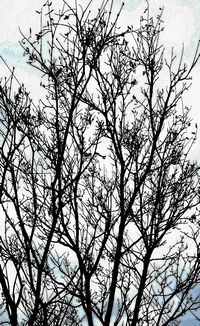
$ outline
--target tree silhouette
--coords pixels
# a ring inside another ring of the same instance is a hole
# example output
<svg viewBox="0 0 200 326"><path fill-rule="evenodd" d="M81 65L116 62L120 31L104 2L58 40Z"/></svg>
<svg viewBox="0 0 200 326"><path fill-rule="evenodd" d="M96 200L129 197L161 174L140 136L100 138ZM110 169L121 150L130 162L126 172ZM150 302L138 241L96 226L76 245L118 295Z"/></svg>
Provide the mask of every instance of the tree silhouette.
<svg viewBox="0 0 200 326"><path fill-rule="evenodd" d="M179 60L172 50L170 59L165 57L164 49L159 40L163 27L161 8L156 18L151 17L148 5L137 30L131 25L124 30L118 27L118 21L123 5L115 18L113 12L113 1L104 1L95 13L90 10L91 2L83 8L75 2L72 7L63 0L63 6L58 12L48 0L38 12L41 23L40 31L35 35L24 35L21 44L31 66L41 72L41 97L38 105L32 100L24 85L18 82L18 89L14 88L15 74L0 83L0 194L1 216L0 257L0 280L2 295L0 325L56 326L73 325L105 326L168 325L179 325L182 316L188 312L198 317L196 313L200 307L200 296L194 290L200 282L199 239L199 196L200 188L197 164L187 157L196 138L197 126L193 128L188 109L183 102L183 96L191 84L191 72L199 59L199 44L190 67L183 63L183 50Z"/></svg>

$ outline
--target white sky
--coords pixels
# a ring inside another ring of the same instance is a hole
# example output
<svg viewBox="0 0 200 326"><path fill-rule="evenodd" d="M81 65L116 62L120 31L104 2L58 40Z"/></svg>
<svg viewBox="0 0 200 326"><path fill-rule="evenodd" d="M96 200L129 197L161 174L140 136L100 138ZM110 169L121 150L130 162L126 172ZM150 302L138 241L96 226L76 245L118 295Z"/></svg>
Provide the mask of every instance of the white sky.
<svg viewBox="0 0 200 326"><path fill-rule="evenodd" d="M44 0L0 0L0 54L6 59L9 64L16 66L19 76L28 74L28 78L30 81L30 73L27 72L28 69L25 65L25 61L22 55L22 51L18 43L21 38L19 28L19 26L23 32L28 32L30 27L38 29L39 27L39 15L37 15L35 11L40 9ZM191 59L194 52L197 41L200 37L200 0L149 0L152 13L158 13L159 7L164 7L164 14L163 18L165 23L165 30L163 34L164 46L169 50L173 46L180 50L183 43L185 44L185 52L186 60ZM125 6L120 22L121 25L133 24L133 26L137 26L141 15L142 15L146 5L146 0L124 0ZM197 111L196 107L199 101L198 93L199 80L198 84L194 83L192 94L190 97L194 105L195 115L196 116ZM117 8L121 4L122 0L114 0L114 4ZM2 77L3 68L0 64L0 74ZM80 0L81 5L89 1L84 0ZM60 0L54 0L54 3L58 4L59 7ZM93 0L99 6L100 2L99 0Z"/></svg>
<svg viewBox="0 0 200 326"><path fill-rule="evenodd" d="M29 68L23 55L23 51L19 43L21 39L19 28L25 33L29 34L29 26L38 33L40 24L39 17L35 10L39 10L44 2L43 0L0 0L0 53L6 60L10 67L15 66L16 68L15 73L19 80L24 82L28 90L30 90L33 97L37 97L40 87L39 72ZM190 63L195 51L198 39L200 39L200 0L149 0L152 15L159 14L159 8L164 6L164 11L163 18L165 27L162 38L163 43L166 49L166 53L170 52L172 45L179 53L184 42L185 52L185 60ZM200 102L200 61L193 73L193 83L190 89L186 94L185 99L185 103L188 107L193 106L190 114L194 121L198 123L199 127L199 132L198 141L191 151L192 157L200 162ZM146 0L124 0L125 4L120 20L120 26L132 25L137 27L146 6ZM8 70L0 59L0 77L8 74ZM114 9L117 12L122 2L121 0L114 0ZM93 4L94 10L98 8L101 0L93 0ZM59 9L59 3L62 3L62 0L53 0ZM78 0L83 5L89 2L85 0ZM74 0L67 0L72 3Z"/></svg>
<svg viewBox="0 0 200 326"><path fill-rule="evenodd" d="M37 84L38 72L31 70L25 65L25 58L21 56L23 52L18 42L21 38L19 28L27 34L30 26L37 31L39 28L39 16L35 11L40 9L44 0L0 0L0 53L7 61L9 65L16 67L17 76L24 79L28 88L32 89L32 94L36 96L37 88L32 86ZM179 52L184 42L185 49L185 57L186 61L191 60L196 47L197 41L200 37L200 0L149 0L151 11L155 14L159 12L159 7L164 7L164 13L163 17L165 24L165 29L162 38L167 51L169 51L173 45ZM137 25L142 14L146 6L146 0L124 0L125 6L120 21L120 25L126 26L129 24ZM193 108L191 114L198 121L200 127L200 110L199 106L200 100L199 96L200 78L199 74L200 62L194 73L194 79L193 84L186 98L188 106L192 105ZM0 59L0 76L3 76L6 72L5 68ZM119 7L121 0L114 0L115 7ZM54 3L58 4L58 9L61 0L54 0ZM100 0L94 0L95 5L99 6ZM89 1L83 0L79 0L82 5Z"/></svg>
<svg viewBox="0 0 200 326"><path fill-rule="evenodd" d="M166 46L179 45L184 41L186 48L189 47L188 52L193 47L195 42L200 35L200 22L199 18L200 12L200 0L149 0L152 12L158 12L158 7L164 7L165 35ZM13 61L19 61L19 53L13 48L17 45L20 35L18 28L19 26L23 31L28 30L29 26L39 26L38 16L34 11L40 9L43 2L42 0L0 0L0 52L6 53L5 49L11 50L8 56L13 56ZM126 25L129 23L136 24L143 12L146 4L146 0L125 0L125 6L123 18L121 21ZM119 6L122 0L114 0L115 5ZM59 3L61 0L54 0L55 3ZM83 6L83 2L87 3L87 1L80 1ZM95 0L94 2L100 3L100 1Z"/></svg>
<svg viewBox="0 0 200 326"><path fill-rule="evenodd" d="M44 2L41 0L0 0L0 53L6 60L9 65L16 67L16 74L19 80L23 80L26 85L32 92L33 96L36 96L38 91L37 84L39 87L38 73L29 70L25 64L25 60L22 56L23 51L20 47L18 42L21 38L19 28L23 31L28 33L30 26L33 29L39 29L39 17L35 11L39 9ZM149 0L150 6L152 13L158 13L158 9L164 5L164 14L163 18L165 23L165 30L163 34L163 42L168 52L173 45L179 52L182 44L185 43L185 57L186 61L192 60L197 42L200 37L200 0ZM199 128L199 141L200 138L200 62L194 72L193 84L186 97L186 103L189 107L192 105L191 115L194 119L194 122L198 122ZM120 20L120 24L126 26L130 24L137 25L146 5L145 0L124 0L125 4L124 12ZM200 159L200 147L198 142L191 152L194 159ZM0 77L3 77L7 72L5 67L0 60ZM113 0L117 8L122 2L119 0ZM80 0L81 5L88 2L84 0ZM100 0L94 0L99 6ZM54 0L57 4L61 0Z"/></svg>

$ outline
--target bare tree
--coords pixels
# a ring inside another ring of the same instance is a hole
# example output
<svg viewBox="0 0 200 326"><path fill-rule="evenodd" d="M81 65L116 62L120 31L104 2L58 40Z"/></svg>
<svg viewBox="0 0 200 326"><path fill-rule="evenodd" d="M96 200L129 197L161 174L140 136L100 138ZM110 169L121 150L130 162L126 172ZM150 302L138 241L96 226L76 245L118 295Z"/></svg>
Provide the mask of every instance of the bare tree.
<svg viewBox="0 0 200 326"><path fill-rule="evenodd" d="M9 78L1 81L0 92L0 194L1 216L0 259L0 280L2 295L0 325L56 326L73 325L105 326L112 325L179 325L182 316L187 313L195 315L200 306L200 297L194 290L200 282L199 239L199 197L200 187L197 163L189 160L188 155L197 135L197 125L192 128L188 109L183 102L183 96L192 83L190 75L199 58L199 45L190 66L183 63L183 52L178 60L172 50L170 58L165 58L163 46L158 42L163 29L162 8L156 18L151 18L148 6L137 30L130 26L124 31L117 25L120 12L114 17L112 9L114 1L104 1L94 15L90 8L92 1L84 9L76 3L72 6L63 0L63 8L58 12L48 0L39 12L42 29L35 35L24 36L21 44L31 66L41 71L41 98L37 106L23 85L17 79L18 89L13 85L17 78L13 72Z"/></svg>

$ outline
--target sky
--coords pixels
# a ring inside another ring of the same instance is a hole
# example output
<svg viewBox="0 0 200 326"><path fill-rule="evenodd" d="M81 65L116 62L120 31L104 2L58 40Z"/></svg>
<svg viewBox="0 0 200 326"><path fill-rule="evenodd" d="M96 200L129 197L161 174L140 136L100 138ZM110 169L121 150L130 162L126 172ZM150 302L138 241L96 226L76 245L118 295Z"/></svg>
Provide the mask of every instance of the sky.
<svg viewBox="0 0 200 326"><path fill-rule="evenodd" d="M29 31L29 26L37 31L39 28L39 17L36 13L42 6L44 0L0 0L0 53L6 60L9 65L16 67L16 72L19 77L23 77L26 81L27 87L31 88L32 82L30 75L30 68L27 67L25 59L22 55L23 52L19 44L21 37L19 28L25 33ZM186 62L191 60L194 53L197 42L200 37L200 0L149 0L151 10L152 14L158 14L159 8L164 6L164 10L163 19L165 23L165 29L163 35L163 39L166 50L169 51L173 45L179 52L184 42ZM126 26L130 24L137 26L140 17L143 13L146 6L146 0L124 0L125 4L122 16L121 14L120 24ZM193 86L190 91L190 100L193 106L193 110L192 114L196 119L198 114L200 124L200 116L198 108L199 97L198 86L200 77L198 78L199 74L196 68L195 73ZM5 68L1 61L0 64L0 75L4 74ZM122 0L114 0L114 6L118 8ZM38 78L38 72L32 72L32 79ZM88 1L80 0L82 4ZM58 4L60 0L53 1ZM93 0L97 3L101 2L98 0Z"/></svg>
<svg viewBox="0 0 200 326"><path fill-rule="evenodd" d="M36 13L36 10L39 10L44 1L41 0L0 0L0 56L2 56L10 67L15 66L15 73L19 80L23 80L28 90L30 90L33 97L37 97L39 90L39 85L40 81L38 72L31 70L31 74L24 57L22 56L23 52L18 42L21 38L19 28L25 33L29 31L29 27L36 31L39 30L39 17ZM172 45L179 54L184 42L185 53L184 56L186 62L191 61L196 48L197 42L200 38L200 0L149 0L150 8L152 15L159 13L159 8L164 6L164 12L163 17L165 29L162 36L163 43L166 49L166 53L170 52ZM185 104L192 107L191 112L191 116L199 126L199 133L198 138L200 142L200 62L193 73L193 83L188 93L185 97ZM120 20L120 25L126 26L130 24L137 26L146 6L146 0L124 0L125 4L123 13ZM191 154L192 159L200 160L200 147L198 141L193 148ZM8 76L8 70L0 58L0 78L7 74ZM187 326L191 325L191 320L188 316L181 324L181 326ZM114 0L114 5L116 9L120 6L121 0ZM60 0L54 1L59 4ZM82 0L81 3L87 2ZM98 0L93 0L98 3ZM192 325L195 325L194 321Z"/></svg>
<svg viewBox="0 0 200 326"><path fill-rule="evenodd" d="M39 31L39 16L35 11L40 9L44 0L0 0L0 55L3 56L10 67L15 66L16 68L15 72L20 80L24 80L27 87L33 96L37 97L39 90L39 73L29 68L26 64L26 60L23 56L23 51L19 44L21 37L19 27L25 34L29 32L29 27L36 31ZM162 36L162 40L166 49L166 53L170 53L172 45L179 54L184 42L185 53L184 57L186 62L191 62L197 43L200 38L200 0L149 0L150 8L152 15L159 14L159 8L164 6L164 12L163 17L165 29ZM200 62L193 73L193 84L190 90L185 97L185 103L188 107L192 106L191 116L199 125L199 135L200 133L200 94L199 90L200 80ZM130 24L137 26L146 6L146 0L124 0L125 5L120 20L120 25L126 26ZM191 154L194 159L200 160L200 156L197 143L192 150ZM0 58L0 76L4 76L8 71ZM121 0L114 0L114 8L118 9L122 2ZM61 0L53 0L59 6ZM95 5L101 2L98 0L93 0ZM87 3L87 0L81 0L80 3Z"/></svg>

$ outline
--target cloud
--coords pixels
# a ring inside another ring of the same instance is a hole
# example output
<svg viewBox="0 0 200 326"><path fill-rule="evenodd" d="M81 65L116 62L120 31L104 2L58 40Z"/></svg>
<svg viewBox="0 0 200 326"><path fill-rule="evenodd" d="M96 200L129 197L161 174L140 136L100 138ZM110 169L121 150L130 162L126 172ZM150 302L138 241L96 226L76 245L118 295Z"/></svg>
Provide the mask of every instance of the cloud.
<svg viewBox="0 0 200 326"><path fill-rule="evenodd" d="M191 45L195 39L197 40L199 34L198 32L200 25L199 21L200 5L199 7L199 11L196 10L198 6L194 6L190 5L196 1L192 0L190 2L182 0L152 0L149 1L150 9L150 14L155 17L159 12L159 8L164 8L163 18L164 22L165 30L163 34L163 40L166 47L176 46L174 47L181 47L184 41L186 47L191 47ZM130 0L126 0L125 3L124 23L128 21L132 21L133 27L135 23L136 24L140 17L143 13L146 6L146 1Z"/></svg>
<svg viewBox="0 0 200 326"><path fill-rule="evenodd" d="M22 56L23 52L18 42L21 38L19 28L24 32L29 32L29 26L34 31L39 31L40 23L39 15L35 11L40 9L43 3L41 0L8 0L0 0L0 27L1 31L0 44L0 53L7 61L9 65L17 67L16 72L20 77L24 75L24 80L27 80L28 85L33 85L38 77L38 72L32 69L30 74L30 69L26 63L26 59ZM199 18L200 12L200 2L196 0L149 0L151 15L156 16L159 12L159 8L164 6L163 20L165 29L161 36L161 40L166 48L166 54L169 54L171 47L174 46L176 52L179 54L183 43L185 44L185 53L184 57L186 61L191 62L200 33L200 22ZM144 12L146 5L146 0L124 0L125 4L119 21L119 25L123 25L125 28L129 25L138 26L141 15L145 15ZM189 105L193 105L192 115L198 120L199 110L198 106L199 100L199 73L195 73L193 84L188 94L192 92L192 96L188 95ZM122 3L122 0L114 0L114 10L116 14ZM93 9L97 9L100 5L99 0L95 0L92 4ZM60 4L62 0L53 1L56 10L60 9ZM7 71L0 60L1 77ZM70 0L71 5L75 0ZM84 4L89 2L84 0ZM77 2L81 3L81 0Z"/></svg>
<svg viewBox="0 0 200 326"><path fill-rule="evenodd" d="M0 26L1 34L0 41L1 43L6 41L11 42L15 42L17 43L20 37L19 26L23 29L33 25L35 26L39 26L38 21L38 17L34 11L41 7L41 0L28 0L30 1L22 0L17 1L13 0L6 1L8 0L1 0L0 7Z"/></svg>

